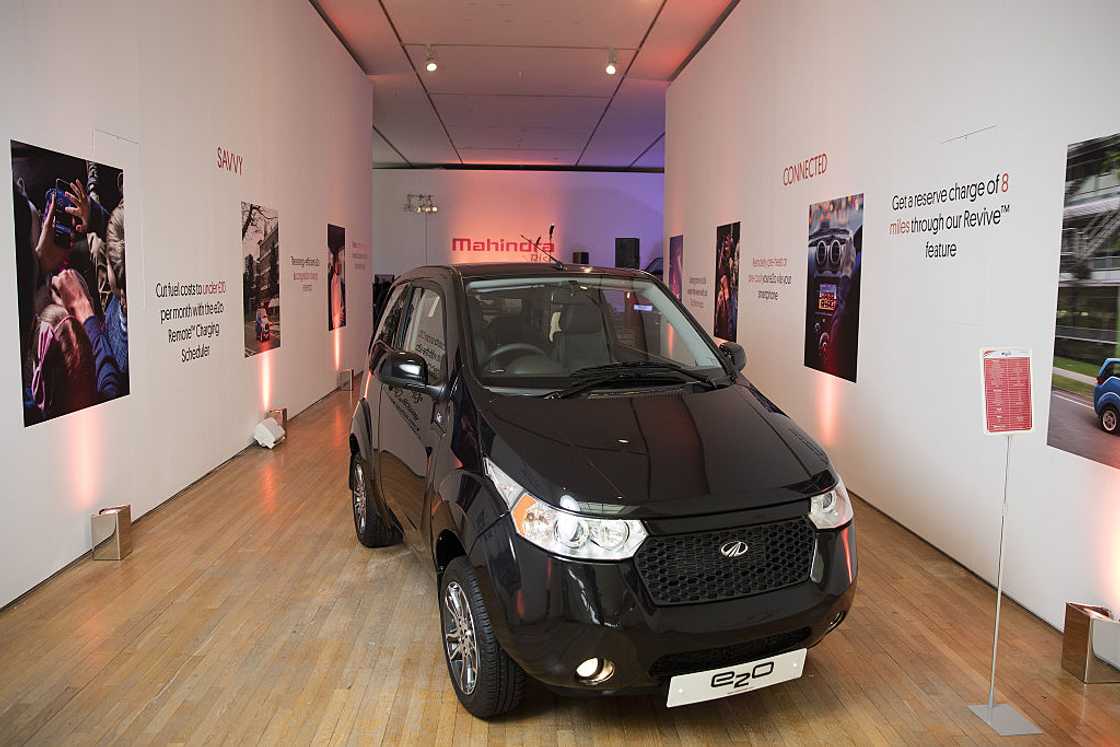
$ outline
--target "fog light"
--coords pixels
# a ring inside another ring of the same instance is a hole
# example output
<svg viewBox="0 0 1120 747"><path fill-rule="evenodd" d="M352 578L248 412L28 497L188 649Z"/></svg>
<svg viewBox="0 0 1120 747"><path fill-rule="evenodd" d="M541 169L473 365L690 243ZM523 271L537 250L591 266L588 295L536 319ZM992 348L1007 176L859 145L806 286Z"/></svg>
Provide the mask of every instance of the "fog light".
<svg viewBox="0 0 1120 747"><path fill-rule="evenodd" d="M610 660L597 658L593 658L584 661L576 667L576 679L581 684L593 686L603 683L613 676L615 669L614 664Z"/></svg>

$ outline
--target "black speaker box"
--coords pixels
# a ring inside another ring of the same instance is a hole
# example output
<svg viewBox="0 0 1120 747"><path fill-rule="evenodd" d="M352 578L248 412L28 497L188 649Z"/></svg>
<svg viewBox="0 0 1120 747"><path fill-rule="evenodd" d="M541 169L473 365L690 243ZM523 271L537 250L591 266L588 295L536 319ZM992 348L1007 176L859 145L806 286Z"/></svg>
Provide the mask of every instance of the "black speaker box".
<svg viewBox="0 0 1120 747"><path fill-rule="evenodd" d="M616 238L615 243L615 266L621 268L628 268L635 269L639 268L639 238Z"/></svg>

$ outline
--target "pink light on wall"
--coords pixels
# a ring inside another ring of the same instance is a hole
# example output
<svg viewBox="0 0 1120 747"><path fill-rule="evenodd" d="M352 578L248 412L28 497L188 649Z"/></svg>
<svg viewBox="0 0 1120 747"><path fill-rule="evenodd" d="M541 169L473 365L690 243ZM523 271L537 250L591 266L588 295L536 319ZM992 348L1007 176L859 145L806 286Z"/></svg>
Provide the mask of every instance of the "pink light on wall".
<svg viewBox="0 0 1120 747"><path fill-rule="evenodd" d="M87 510L95 506L103 476L101 466L103 462L102 445L104 438L105 429L97 411L92 408L73 415L69 453L72 459L72 467L69 471L71 484L71 493L75 497L78 508Z"/></svg>
<svg viewBox="0 0 1120 747"><path fill-rule="evenodd" d="M817 435L823 446L828 447L834 442L836 429L836 414L839 380L831 375L818 375L816 389L817 415Z"/></svg>
<svg viewBox="0 0 1120 747"><path fill-rule="evenodd" d="M334 358L334 367L337 372L341 367L341 328L334 330L333 340Z"/></svg>
<svg viewBox="0 0 1120 747"><path fill-rule="evenodd" d="M260 366L260 382L261 408L262 412L267 412L270 407L271 401L271 389L272 385L271 378L271 356L262 354Z"/></svg>

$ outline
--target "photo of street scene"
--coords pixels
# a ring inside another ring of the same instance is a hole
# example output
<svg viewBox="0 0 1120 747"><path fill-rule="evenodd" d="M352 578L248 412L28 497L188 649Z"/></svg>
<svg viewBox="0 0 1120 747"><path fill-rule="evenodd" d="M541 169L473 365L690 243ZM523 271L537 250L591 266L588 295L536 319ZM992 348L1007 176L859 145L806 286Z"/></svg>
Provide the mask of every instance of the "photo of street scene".
<svg viewBox="0 0 1120 747"><path fill-rule="evenodd" d="M281 331L278 211L258 205L241 202L242 251L243 255L243 289L245 336L245 358L279 347L281 343Z"/></svg>
<svg viewBox="0 0 1120 747"><path fill-rule="evenodd" d="M1050 446L1114 467L1120 467L1120 266L1120 133L1069 145L1067 152L1064 209L1061 237L1053 371L1047 442Z"/></svg>

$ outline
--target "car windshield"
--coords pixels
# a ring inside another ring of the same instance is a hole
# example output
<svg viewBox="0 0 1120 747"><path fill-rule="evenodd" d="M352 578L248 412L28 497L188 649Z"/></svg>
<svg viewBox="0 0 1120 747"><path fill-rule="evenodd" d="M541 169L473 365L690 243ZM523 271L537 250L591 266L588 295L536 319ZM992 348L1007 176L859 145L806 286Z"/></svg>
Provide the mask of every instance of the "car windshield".
<svg viewBox="0 0 1120 747"><path fill-rule="evenodd" d="M496 278L468 281L466 288L471 344L479 378L489 386L523 388L555 388L596 371L596 367L608 366L644 368L660 364L715 378L726 375L717 352L709 340L696 328L681 307L652 281L635 278L586 275L559 275L551 277Z"/></svg>

